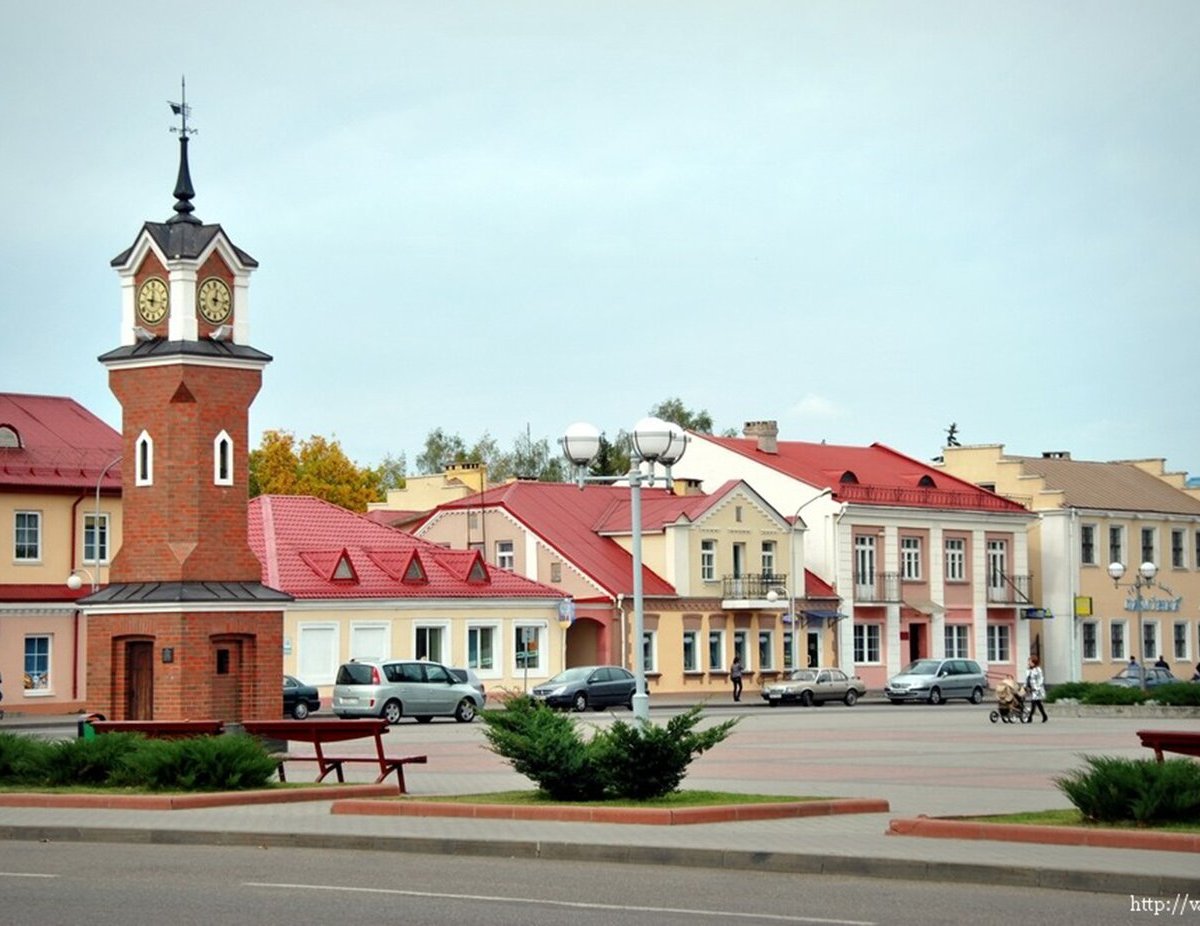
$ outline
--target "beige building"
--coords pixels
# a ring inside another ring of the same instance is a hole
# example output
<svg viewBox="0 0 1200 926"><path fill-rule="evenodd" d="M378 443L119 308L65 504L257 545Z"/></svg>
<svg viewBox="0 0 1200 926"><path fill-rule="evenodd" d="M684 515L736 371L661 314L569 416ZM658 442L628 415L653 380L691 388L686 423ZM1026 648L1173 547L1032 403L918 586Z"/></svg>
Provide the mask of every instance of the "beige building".
<svg viewBox="0 0 1200 926"><path fill-rule="evenodd" d="M1133 658L1152 663L1161 657L1177 677L1190 680L1200 657L1200 490L1186 488L1184 475L1166 471L1163 459L1107 462L1076 461L1066 452L1047 453L1037 457L1006 454L1002 444L945 448L946 471L1026 505L1040 516L1030 533L1030 560L1034 570L1032 596L1054 616L1034 623L1043 639L1046 672L1049 683L1073 680L1099 681L1113 676ZM1132 586L1144 561L1157 567L1152 584L1139 591ZM1125 574L1116 582L1108 573L1113 562L1122 564Z"/></svg>

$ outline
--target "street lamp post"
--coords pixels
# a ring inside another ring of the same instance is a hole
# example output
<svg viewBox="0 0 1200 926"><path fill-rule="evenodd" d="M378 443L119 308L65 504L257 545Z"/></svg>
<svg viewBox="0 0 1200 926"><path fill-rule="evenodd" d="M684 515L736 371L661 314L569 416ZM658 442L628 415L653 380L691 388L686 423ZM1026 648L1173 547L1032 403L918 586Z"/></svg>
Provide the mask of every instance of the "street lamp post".
<svg viewBox="0 0 1200 926"><path fill-rule="evenodd" d="M800 530L807 531L807 526L800 516L800 512L809 505L833 494L832 487L827 487L815 496L800 504L793 516L791 530L789 534L789 580L791 587L789 601L792 620L791 628L792 642L793 670L800 668L799 659L798 616L796 612L796 601L799 591L804 589L802 577L798 576L795 558L795 535L798 524Z"/></svg>
<svg viewBox="0 0 1200 926"><path fill-rule="evenodd" d="M1145 641L1143 623L1143 604L1142 591L1154 587L1161 587L1154 581L1159 567L1148 561L1140 565L1132 583L1127 583L1124 587L1134 590L1137 621L1137 630L1142 660L1140 671L1141 687L1144 693L1147 689L1147 654L1145 650ZM1122 587L1120 581L1126 572L1124 564L1117 562L1112 562L1107 569L1116 589Z"/></svg>
<svg viewBox="0 0 1200 926"><path fill-rule="evenodd" d="M676 424L651 417L640 420L633 430L632 439L635 461L626 476L589 476L585 468L594 460L600 449L601 431L589 424L581 422L570 425L559 442L566 458L575 469L575 479L581 490L588 483L612 484L628 480L631 494L631 525L634 613L634 636L633 655L635 682L633 709L635 719L641 722L649 721L644 652L644 606L643 599L641 489L643 484L655 486L654 464L661 464L666 468L665 481L670 486L670 467L682 457L688 441L686 433ZM649 473L642 473L641 463L649 463Z"/></svg>

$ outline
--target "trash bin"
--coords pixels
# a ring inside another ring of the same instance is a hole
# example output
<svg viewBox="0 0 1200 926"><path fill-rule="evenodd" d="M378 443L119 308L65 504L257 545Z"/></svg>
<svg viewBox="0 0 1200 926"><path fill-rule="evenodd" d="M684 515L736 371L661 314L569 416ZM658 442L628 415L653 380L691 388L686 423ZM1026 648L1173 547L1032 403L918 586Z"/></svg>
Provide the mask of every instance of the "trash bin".
<svg viewBox="0 0 1200 926"><path fill-rule="evenodd" d="M79 719L77 723L77 732L78 738L85 739L94 739L96 735L95 729L92 725L93 721L101 720L105 719L103 715L93 713L84 716Z"/></svg>

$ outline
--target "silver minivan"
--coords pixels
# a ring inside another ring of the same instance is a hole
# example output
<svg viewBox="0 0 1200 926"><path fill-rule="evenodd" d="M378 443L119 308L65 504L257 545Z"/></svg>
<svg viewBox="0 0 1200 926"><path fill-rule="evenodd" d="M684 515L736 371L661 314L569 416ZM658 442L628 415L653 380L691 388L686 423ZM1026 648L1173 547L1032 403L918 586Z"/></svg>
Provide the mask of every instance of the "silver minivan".
<svg viewBox="0 0 1200 926"><path fill-rule="evenodd" d="M986 676L979 664L973 660L956 659L919 659L909 664L897 675L888 680L884 689L885 696L893 703L905 701L926 701L931 704L940 704L950 698L965 698L975 704L981 703L988 687Z"/></svg>
<svg viewBox="0 0 1200 926"><path fill-rule="evenodd" d="M430 722L434 716L453 716L457 722L471 722L483 704L483 695L472 685L459 682L446 666L423 660L353 661L339 666L332 695L332 710L336 716L343 718L378 716L395 725L404 716L414 717L418 722Z"/></svg>

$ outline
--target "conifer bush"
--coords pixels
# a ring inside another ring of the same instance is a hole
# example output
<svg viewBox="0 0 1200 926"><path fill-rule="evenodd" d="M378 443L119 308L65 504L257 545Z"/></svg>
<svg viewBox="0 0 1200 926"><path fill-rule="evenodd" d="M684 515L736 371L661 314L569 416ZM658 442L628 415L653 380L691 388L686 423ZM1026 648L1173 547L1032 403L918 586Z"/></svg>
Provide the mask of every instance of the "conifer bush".
<svg viewBox="0 0 1200 926"><path fill-rule="evenodd" d="M1171 759L1161 762L1149 759L1133 759L1099 756L1083 756L1088 768L1075 770L1053 781L1088 821L1108 823L1132 822L1141 825L1175 822L1200 822L1200 763L1185 758Z"/></svg>

